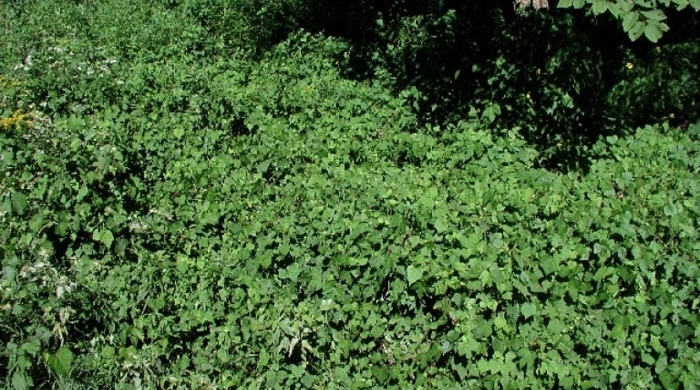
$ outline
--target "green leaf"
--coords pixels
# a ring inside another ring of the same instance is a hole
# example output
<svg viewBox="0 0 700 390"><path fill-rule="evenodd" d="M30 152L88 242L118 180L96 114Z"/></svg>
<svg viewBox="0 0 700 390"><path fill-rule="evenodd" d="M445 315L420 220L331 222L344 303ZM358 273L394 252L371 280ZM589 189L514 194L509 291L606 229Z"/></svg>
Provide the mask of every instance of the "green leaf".
<svg viewBox="0 0 700 390"><path fill-rule="evenodd" d="M304 387L309 388L313 388L313 385L316 380L316 376L306 374L302 376L301 380L300 380Z"/></svg>
<svg viewBox="0 0 700 390"><path fill-rule="evenodd" d="M184 135L184 127L180 126L177 126L173 131L174 136L178 139L182 138Z"/></svg>
<svg viewBox="0 0 700 390"><path fill-rule="evenodd" d="M263 348L260 351L258 359L258 367L263 368L267 366L269 362L270 358L270 356L267 350Z"/></svg>
<svg viewBox="0 0 700 390"><path fill-rule="evenodd" d="M70 373L71 367L73 360L73 354L69 349L65 347L61 347L55 354L44 353L44 357L47 363L52 370L55 374L61 377L67 377Z"/></svg>
<svg viewBox="0 0 700 390"><path fill-rule="evenodd" d="M323 299L321 302L320 306L320 310L323 311L327 311L333 309L335 306L335 302L331 299Z"/></svg>
<svg viewBox="0 0 700 390"><path fill-rule="evenodd" d="M607 6L609 11L615 18L619 18L621 15L619 4L610 2Z"/></svg>
<svg viewBox="0 0 700 390"><path fill-rule="evenodd" d="M102 349L101 354L103 358L108 359L113 359L115 355L116 351L114 347L110 346L104 346Z"/></svg>
<svg viewBox="0 0 700 390"><path fill-rule="evenodd" d="M660 10L650 10L646 11L640 11L641 15L642 15L647 19L657 21L661 21L666 19L666 15Z"/></svg>
<svg viewBox="0 0 700 390"><path fill-rule="evenodd" d="M435 221L434 225L437 232L441 234L445 232L449 229L449 225L448 224L444 219L441 218L436 221Z"/></svg>
<svg viewBox="0 0 700 390"><path fill-rule="evenodd" d="M76 199L78 201L82 201L83 198L87 195L89 191L87 187L88 186L82 186L79 190Z"/></svg>
<svg viewBox="0 0 700 390"><path fill-rule="evenodd" d="M642 21L637 21L636 23L631 29L628 33L629 38L633 41L635 41L641 37L644 32L645 27L645 23Z"/></svg>
<svg viewBox="0 0 700 390"><path fill-rule="evenodd" d="M623 25L623 29L625 32L629 32L635 25L639 19L639 13L637 12L631 12L624 17L622 25Z"/></svg>
<svg viewBox="0 0 700 390"><path fill-rule="evenodd" d="M15 371L12 377L12 383L13 389L18 390L24 390L29 388L29 384L26 377L25 373L22 371L16 370L18 371Z"/></svg>
<svg viewBox="0 0 700 390"><path fill-rule="evenodd" d="M660 39L663 34L663 32L661 26L657 23L648 23L644 29L644 34L646 38L655 43Z"/></svg>
<svg viewBox="0 0 700 390"><path fill-rule="evenodd" d="M520 311L524 318L529 318L535 315L537 310L535 304L528 302L523 304L522 303L521 309Z"/></svg>
<svg viewBox="0 0 700 390"><path fill-rule="evenodd" d="M157 298L153 299L148 299L146 303L152 310L157 312L158 311L162 310L165 306L166 302L165 303L165 298L162 296L158 296Z"/></svg>
<svg viewBox="0 0 700 390"><path fill-rule="evenodd" d="M573 4L573 0L561 0L560 2L559 0L557 7L560 8L570 8Z"/></svg>
<svg viewBox="0 0 700 390"><path fill-rule="evenodd" d="M601 281L605 279L609 276L614 274L616 270L616 268L612 267L606 267L604 266L599 268L596 272L593 277L595 281Z"/></svg>
<svg viewBox="0 0 700 390"><path fill-rule="evenodd" d="M508 326L508 324L506 320L501 316L498 316L494 318L494 324L495 328L499 330L506 329Z"/></svg>
<svg viewBox="0 0 700 390"><path fill-rule="evenodd" d="M631 12L634 7L634 6L633 2L626 0L618 0L616 4L619 7L621 15L625 15Z"/></svg>
<svg viewBox="0 0 700 390"><path fill-rule="evenodd" d="M600 0L594 2L592 8L592 10L595 15L599 15L607 11L608 7L608 4L606 0Z"/></svg>
<svg viewBox="0 0 700 390"><path fill-rule="evenodd" d="M34 234L38 233L41 228L44 221L43 216L42 214L37 214L29 221L29 226L31 230Z"/></svg>
<svg viewBox="0 0 700 390"><path fill-rule="evenodd" d="M112 244L114 240L114 238L110 230L103 230L101 234L100 240L103 244L109 248Z"/></svg>
<svg viewBox="0 0 700 390"><path fill-rule="evenodd" d="M547 324L547 329L551 332L555 334L557 334L561 333L566 330L566 326L561 320L557 318L552 318L554 319L550 319L548 326Z"/></svg>
<svg viewBox="0 0 700 390"><path fill-rule="evenodd" d="M13 209L17 214L21 214L26 208L28 204L27 199L24 195L18 192L16 192L12 194L12 205Z"/></svg>
<svg viewBox="0 0 700 390"><path fill-rule="evenodd" d="M409 286L413 284L421 279L423 275L423 271L419 268L412 266L408 266L406 271L406 275L409 285Z"/></svg>

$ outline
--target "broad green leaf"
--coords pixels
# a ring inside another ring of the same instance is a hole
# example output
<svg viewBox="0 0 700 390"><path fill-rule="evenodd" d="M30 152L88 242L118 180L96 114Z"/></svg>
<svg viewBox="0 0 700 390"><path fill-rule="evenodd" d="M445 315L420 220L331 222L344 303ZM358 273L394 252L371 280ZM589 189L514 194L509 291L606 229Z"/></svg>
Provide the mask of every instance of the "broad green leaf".
<svg viewBox="0 0 700 390"><path fill-rule="evenodd" d="M265 368L270 360L270 356L267 350L263 348L263 349L260 350L258 363L258 367L263 368Z"/></svg>
<svg viewBox="0 0 700 390"><path fill-rule="evenodd" d="M22 349L29 354L29 355L34 356L38 355L42 348L40 340L36 339L22 344Z"/></svg>
<svg viewBox="0 0 700 390"><path fill-rule="evenodd" d="M184 135L185 131L183 126L176 126L173 131L174 136L178 139L182 138Z"/></svg>
<svg viewBox="0 0 700 390"><path fill-rule="evenodd" d="M421 279L423 275L423 271L419 268L411 265L407 267L406 271L406 275L409 285L409 286L415 283Z"/></svg>
<svg viewBox="0 0 700 390"><path fill-rule="evenodd" d="M38 233L40 229L41 229L44 222L44 218L43 214L39 213L40 214L37 214L33 217L32 218L29 223L29 226L31 230L34 234Z"/></svg>
<svg viewBox="0 0 700 390"><path fill-rule="evenodd" d="M609 11L615 18L619 18L621 16L620 12L620 8L618 4L610 2L606 4Z"/></svg>
<svg viewBox="0 0 700 390"><path fill-rule="evenodd" d="M443 218L439 218L434 224L436 231L441 234L445 232L449 229L449 225L448 224Z"/></svg>
<svg viewBox="0 0 700 390"><path fill-rule="evenodd" d="M535 315L537 310L535 304L528 302L523 304L522 303L520 311L524 318L529 318Z"/></svg>
<svg viewBox="0 0 700 390"><path fill-rule="evenodd" d="M73 353L67 347L62 347L54 354L45 353L44 356L49 366L56 375L63 377L67 377L70 373L73 360Z"/></svg>
<svg viewBox="0 0 700 390"><path fill-rule="evenodd" d="M592 10L595 15L599 15L607 11L608 8L608 4L606 0L598 0L593 3Z"/></svg>
<svg viewBox="0 0 700 390"><path fill-rule="evenodd" d="M103 358L108 359L113 359L115 355L116 351L114 347L112 346L104 346L102 349L101 354Z"/></svg>
<svg viewBox="0 0 700 390"><path fill-rule="evenodd" d="M661 26L657 23L648 23L644 29L644 34L648 40L649 39L652 42L656 43L660 39L663 34Z"/></svg>
<svg viewBox="0 0 700 390"><path fill-rule="evenodd" d="M561 333L566 330L566 325L558 318L551 318L547 327L547 329L551 332L555 334L557 334Z"/></svg>
<svg viewBox="0 0 700 390"><path fill-rule="evenodd" d="M625 15L631 12L634 7L634 3L628 0L618 0L617 3L616 3L620 10L620 15Z"/></svg>
<svg viewBox="0 0 700 390"><path fill-rule="evenodd" d="M113 233L109 230L106 230L102 231L100 236L100 240L103 244L109 248L112 244L114 240Z"/></svg>
<svg viewBox="0 0 700 390"><path fill-rule="evenodd" d="M657 21L661 21L666 19L666 15L660 10L650 10L646 11L640 11L641 15L642 15L647 19Z"/></svg>
<svg viewBox="0 0 700 390"><path fill-rule="evenodd" d="M316 381L317 377L313 375L306 374L305 373L300 380L302 384L305 388L307 388L311 389Z"/></svg>
<svg viewBox="0 0 700 390"><path fill-rule="evenodd" d="M603 266L598 269L594 275L594 280L599 281L601 281L605 279L609 276L614 274L616 270L616 268Z"/></svg>
<svg viewBox="0 0 700 390"><path fill-rule="evenodd" d="M676 5L676 9L679 10L681 10L685 8L689 5L689 0L672 0L672 2Z"/></svg>
<svg viewBox="0 0 700 390"><path fill-rule="evenodd" d="M623 20L623 28L625 32L629 32L635 25L638 22L639 18L639 13L637 12L631 12L625 16Z"/></svg>
<svg viewBox="0 0 700 390"><path fill-rule="evenodd" d="M573 3L573 0L562 0L558 2L557 7L560 8L568 8L572 7Z"/></svg>
<svg viewBox="0 0 700 390"><path fill-rule="evenodd" d="M165 307L166 301L165 303L165 298L162 296L158 296L157 298L153 299L148 299L146 303L147 303L148 307L155 311L159 311L163 309Z"/></svg>
<svg viewBox="0 0 700 390"><path fill-rule="evenodd" d="M87 187L88 186L81 186L81 187L78 192L76 199L78 201L82 201L88 193L89 191Z"/></svg>
<svg viewBox="0 0 700 390"><path fill-rule="evenodd" d="M23 371L17 370L13 373L12 380L12 388L15 390L22 390L29 389L29 384L27 380L26 375Z"/></svg>
<svg viewBox="0 0 700 390"><path fill-rule="evenodd" d="M15 191L12 195L12 205L13 209L17 214L21 214L26 209L28 204L26 196L21 193Z"/></svg>
<svg viewBox="0 0 700 390"><path fill-rule="evenodd" d="M323 299L321 302L320 306L320 310L322 311L326 311L331 310L335 307L335 302L331 299Z"/></svg>
<svg viewBox="0 0 700 390"><path fill-rule="evenodd" d="M645 27L645 23L641 20L636 22L636 24L632 27L628 33L629 38L633 41L635 41L641 37L644 32Z"/></svg>
<svg viewBox="0 0 700 390"><path fill-rule="evenodd" d="M502 330L508 327L508 324L506 320L502 316L498 316L494 318L494 325L496 329L501 330Z"/></svg>

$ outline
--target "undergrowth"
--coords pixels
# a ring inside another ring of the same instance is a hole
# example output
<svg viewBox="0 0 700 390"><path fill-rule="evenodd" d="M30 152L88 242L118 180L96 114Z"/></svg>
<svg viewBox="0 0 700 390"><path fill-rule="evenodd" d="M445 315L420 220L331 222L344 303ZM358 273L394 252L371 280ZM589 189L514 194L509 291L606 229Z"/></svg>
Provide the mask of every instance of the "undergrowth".
<svg viewBox="0 0 700 390"><path fill-rule="evenodd" d="M123 0L89 2L20 1L1 9L13 17L4 28L15 35L2 48L0 147L0 255L3 261L0 282L0 377L5 388L326 388L482 388L486 389L617 388L694 388L699 381L698 219L700 192L699 125L659 123L590 140L588 170L552 170L541 167L546 152L527 137L526 121L506 128L508 109L494 101L438 123L421 115L420 90L382 78L363 80L346 78L354 47L351 41L298 31L262 52L233 47L235 33L217 34L224 24L202 27L187 0L153 4ZM689 102L681 88L669 89L670 101ZM564 149L571 140L552 138L551 150ZM630 81L620 89L643 85Z"/></svg>

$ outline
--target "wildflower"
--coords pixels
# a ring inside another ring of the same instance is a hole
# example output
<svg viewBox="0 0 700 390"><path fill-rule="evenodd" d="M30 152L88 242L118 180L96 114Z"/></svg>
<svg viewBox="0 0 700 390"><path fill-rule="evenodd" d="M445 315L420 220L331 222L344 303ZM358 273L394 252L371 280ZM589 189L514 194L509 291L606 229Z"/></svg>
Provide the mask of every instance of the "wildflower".
<svg viewBox="0 0 700 390"><path fill-rule="evenodd" d="M0 129L7 130L12 127L18 129L24 125L31 126L33 122L27 118L32 117L28 114L22 114L21 110L17 110L9 117L0 119Z"/></svg>
<svg viewBox="0 0 700 390"><path fill-rule="evenodd" d="M136 221L137 222L131 222L129 225L129 230L133 232L142 232L144 231L148 228L148 224Z"/></svg>
<svg viewBox="0 0 700 390"><path fill-rule="evenodd" d="M628 62L627 61L626 66L628 69L633 69L634 65L632 62Z"/></svg>

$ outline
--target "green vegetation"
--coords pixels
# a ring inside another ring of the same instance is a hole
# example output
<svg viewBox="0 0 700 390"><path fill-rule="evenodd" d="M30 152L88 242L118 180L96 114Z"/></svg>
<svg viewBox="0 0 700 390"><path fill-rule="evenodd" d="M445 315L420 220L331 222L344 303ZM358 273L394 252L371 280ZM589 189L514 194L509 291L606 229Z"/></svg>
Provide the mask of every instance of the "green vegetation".
<svg viewBox="0 0 700 390"><path fill-rule="evenodd" d="M657 42L670 27L665 22L667 16L665 11L672 10L683 10L689 7L696 11L700 11L700 0L638 0L634 1L580 0L560 0L557 5L562 8L575 8L580 9L588 6L592 12L597 15L608 12L621 21L624 30L632 40L638 39L643 35L651 41Z"/></svg>
<svg viewBox="0 0 700 390"><path fill-rule="evenodd" d="M643 29L649 40L630 41L639 31L611 3L573 1L575 8L592 3L592 15L555 8L515 12L512 1L470 4L450 1L403 2L270 0L19 0L3 2L0 50L0 343L0 387L11 389L224 389L233 388L364 389L604 389L695 389L700 381L700 142L700 43L694 10L669 13L671 30L661 38ZM631 8L648 27L654 10L672 2L650 2Z"/></svg>

